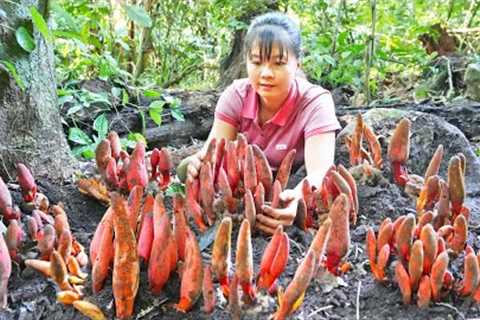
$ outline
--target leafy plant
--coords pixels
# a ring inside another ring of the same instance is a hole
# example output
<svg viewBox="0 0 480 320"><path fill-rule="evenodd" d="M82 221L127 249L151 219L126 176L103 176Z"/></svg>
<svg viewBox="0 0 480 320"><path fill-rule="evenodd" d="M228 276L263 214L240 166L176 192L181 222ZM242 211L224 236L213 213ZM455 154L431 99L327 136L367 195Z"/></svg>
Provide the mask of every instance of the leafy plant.
<svg viewBox="0 0 480 320"><path fill-rule="evenodd" d="M185 121L184 115L181 110L181 101L177 98L172 97L167 95L161 97L165 100L156 100L150 103L149 108L149 114L151 118L157 125L161 125L163 115L164 107L167 105L170 111L170 115L175 119L179 121Z"/></svg>
<svg viewBox="0 0 480 320"><path fill-rule="evenodd" d="M68 140L75 144L76 146L72 148L72 152L77 158L81 157L88 160L95 157L95 150L98 144L99 143L106 138L109 131L109 125L106 116L102 113L94 120L92 128L95 133L90 136L83 130L77 127L71 127L68 131ZM135 147L136 143L140 141L147 145L147 142L144 136L140 133L130 132L126 138L120 138L122 149L133 148Z"/></svg>
<svg viewBox="0 0 480 320"><path fill-rule="evenodd" d="M137 142L143 142L147 147L147 141L145 137L140 133L135 133L131 132L133 133L129 133L127 138L126 140L122 140L121 138L122 144L122 145L126 146L130 148L134 148Z"/></svg>
<svg viewBox="0 0 480 320"><path fill-rule="evenodd" d="M25 90L25 86L23 81L19 76L16 70L16 69L15 65L11 62L6 60L0 60L0 66L2 66L5 70L9 72L9 73L15 80L17 84L21 89L21 90Z"/></svg>
<svg viewBox="0 0 480 320"><path fill-rule="evenodd" d="M152 20L148 13L143 7L136 5L124 5L124 8L129 18L138 24L143 27L148 28L152 26Z"/></svg>
<svg viewBox="0 0 480 320"><path fill-rule="evenodd" d="M33 39L30 33L25 27L21 26L16 30L16 34L15 32L17 42L24 50L30 53L31 52L35 49L35 44Z"/></svg>
<svg viewBox="0 0 480 320"><path fill-rule="evenodd" d="M93 105L94 105L101 109L108 110L113 106L108 98L107 93L97 93L90 91L86 89L60 89L56 91L59 97L58 104L61 106L68 102L70 106L67 111L66 114L67 117L72 117L76 113L83 110L88 108Z"/></svg>
<svg viewBox="0 0 480 320"><path fill-rule="evenodd" d="M72 149L73 154L77 157L81 156L86 159L91 159L95 157L95 150L99 142L105 139L108 133L108 121L105 115L101 113L95 120L93 124L93 128L97 134L90 137L84 131L79 128L73 127L74 128L69 128L68 139L74 143L80 145Z"/></svg>
<svg viewBox="0 0 480 320"><path fill-rule="evenodd" d="M42 35L46 41L51 42L52 40L52 36L49 29L47 24L43 17L33 5L31 8L30 6L30 12L32 19L33 23Z"/></svg>
<svg viewBox="0 0 480 320"><path fill-rule="evenodd" d="M55 28L50 33L55 39L58 78L60 83L80 79L101 78L108 81L121 81L140 88L154 84L161 87L208 88L215 87L219 76L219 66L222 59L228 55L231 49L233 32L247 29L249 19L268 6L267 2L254 0L219 0L209 1L163 0L148 8L134 2L121 6L106 0L60 0L52 5ZM309 0L289 1L284 0L275 2L280 10L290 12L301 24L304 52L303 67L310 79L329 88L347 85L357 93L365 89L365 75L368 64L365 57L371 37L372 18L369 1L345 1ZM465 9L472 7L474 0L462 2L413 0L409 2L395 1L377 1L377 19L375 23L374 48L370 61L368 87L374 99L385 97L384 83L392 83L398 74L421 75L435 57L427 54L418 39L421 34L427 32L432 24L440 23L451 29L479 21L472 12L465 16ZM153 114L160 115L163 106L157 103L152 106ZM468 41L468 52L475 52L479 45ZM35 27L42 32L40 24L36 22ZM418 96L423 95L420 88Z"/></svg>

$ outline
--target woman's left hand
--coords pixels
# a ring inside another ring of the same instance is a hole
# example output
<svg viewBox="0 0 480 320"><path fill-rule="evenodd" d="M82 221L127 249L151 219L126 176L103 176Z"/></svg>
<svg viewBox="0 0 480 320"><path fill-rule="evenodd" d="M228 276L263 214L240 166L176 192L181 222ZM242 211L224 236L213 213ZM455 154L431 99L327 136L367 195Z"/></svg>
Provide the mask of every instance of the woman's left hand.
<svg viewBox="0 0 480 320"><path fill-rule="evenodd" d="M298 203L299 198L295 191L290 189L285 189L280 195L280 200L287 205L283 208L273 208L267 205L262 206L263 212L256 215L256 228L268 234L273 234L279 225L288 226L292 225L294 221L296 215Z"/></svg>

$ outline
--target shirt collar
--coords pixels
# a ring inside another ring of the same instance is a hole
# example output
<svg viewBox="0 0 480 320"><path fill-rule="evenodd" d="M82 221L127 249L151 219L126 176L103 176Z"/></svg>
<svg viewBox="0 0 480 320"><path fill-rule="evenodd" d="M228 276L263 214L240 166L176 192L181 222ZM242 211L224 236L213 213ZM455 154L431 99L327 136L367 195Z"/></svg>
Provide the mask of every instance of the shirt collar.
<svg viewBox="0 0 480 320"><path fill-rule="evenodd" d="M256 118L258 107L258 101L256 93L253 87L249 85L249 91L248 89L247 94L244 101L244 105L242 109L242 117L247 118L253 120Z"/></svg>
<svg viewBox="0 0 480 320"><path fill-rule="evenodd" d="M295 103L297 99L298 87L297 82L298 81L294 80L289 91L289 93L281 108L268 122L272 123L279 126L284 126L290 115L291 116L295 108ZM252 120L256 119L258 112L258 98L256 93L252 86L250 88L245 99L245 104L242 110L242 117L247 118Z"/></svg>

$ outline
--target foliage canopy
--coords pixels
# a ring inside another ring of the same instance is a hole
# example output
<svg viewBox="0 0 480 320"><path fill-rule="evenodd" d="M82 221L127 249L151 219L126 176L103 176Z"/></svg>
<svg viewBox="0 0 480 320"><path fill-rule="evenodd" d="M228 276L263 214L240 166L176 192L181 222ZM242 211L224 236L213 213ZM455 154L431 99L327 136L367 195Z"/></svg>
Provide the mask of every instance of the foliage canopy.
<svg viewBox="0 0 480 320"><path fill-rule="evenodd" d="M220 75L220 62L230 53L235 33L245 31L251 18L273 7L288 13L299 21L302 30L304 56L301 65L309 79L330 89L340 87L346 88L353 95L362 97L356 103L366 103L377 100L390 101L399 97L399 87L415 88L407 92L409 98L423 98L429 95L428 87L420 80L440 74L439 65L431 62L438 60L436 52L428 54L421 40L426 33L433 40L441 37L435 25L447 30L476 29L480 24L477 14L480 4L478 0L447 1L405 0L396 1L356 0L135 0L51 0L51 24L47 24L35 7L29 8L32 24L20 26L15 33L18 46L27 53L35 50L32 33L37 30L44 39L54 43L56 59L59 101L60 105L69 107L66 113L69 125L73 123L75 128L81 127L76 118L77 113L87 110L93 113L96 119L117 105L135 106L140 95L158 99L150 104L147 114L159 126L166 112L179 121L184 120L179 103L162 94L161 88L182 87L190 90L216 88ZM457 35L459 53L479 62L479 33ZM113 84L112 92L96 93L80 88L79 83L89 79L101 79ZM0 66L10 72L22 89L23 83L16 73L14 63L2 55L0 45ZM92 138L85 134L81 150L92 150L100 135L93 135L97 130L90 125ZM71 141L78 144L79 131L74 130Z"/></svg>

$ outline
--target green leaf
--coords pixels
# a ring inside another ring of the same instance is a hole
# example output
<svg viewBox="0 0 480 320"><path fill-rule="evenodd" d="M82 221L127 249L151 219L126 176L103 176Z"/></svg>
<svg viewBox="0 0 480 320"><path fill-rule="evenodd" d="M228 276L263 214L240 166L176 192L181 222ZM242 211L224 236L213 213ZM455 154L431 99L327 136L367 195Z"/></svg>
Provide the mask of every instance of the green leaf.
<svg viewBox="0 0 480 320"><path fill-rule="evenodd" d="M78 103L72 106L72 107L68 109L67 114L67 116L69 116L83 109L84 107L84 105L80 103Z"/></svg>
<svg viewBox="0 0 480 320"><path fill-rule="evenodd" d="M139 25L146 28L150 28L152 25L152 21L149 15L143 7L136 5L125 5L124 8L129 18Z"/></svg>
<svg viewBox="0 0 480 320"><path fill-rule="evenodd" d="M84 151L89 147L87 146L81 146L77 147L73 147L72 150L72 154L77 158L81 156L83 151Z"/></svg>
<svg viewBox="0 0 480 320"><path fill-rule="evenodd" d="M22 80L19 76L16 70L16 68L14 64L12 62L4 60L0 60L0 64L4 66L4 67L10 74L13 77L17 84L21 89L23 91L25 90L25 86Z"/></svg>
<svg viewBox="0 0 480 320"><path fill-rule="evenodd" d="M146 144L144 145L147 145L147 142L144 136L140 133L135 133L131 132L133 133L129 133L127 138L129 141L138 142L140 141Z"/></svg>
<svg viewBox="0 0 480 320"><path fill-rule="evenodd" d="M80 30L79 25L75 18L72 15L56 2L53 2L51 6L56 17L55 21L61 20L62 24L62 26L69 27L67 28L71 31L75 31L77 34Z"/></svg>
<svg viewBox="0 0 480 320"><path fill-rule="evenodd" d="M157 101L153 101L149 106L149 114L151 118L157 125L161 125L162 121L162 117L163 107L165 103L166 102L159 100L155 100Z"/></svg>
<svg viewBox="0 0 480 320"><path fill-rule="evenodd" d="M141 133L144 134L145 134L146 130L146 125L145 114L144 110L139 110L138 115L141 126Z"/></svg>
<svg viewBox="0 0 480 320"><path fill-rule="evenodd" d="M129 101L129 96L127 90L123 89L122 92L122 103L123 105L127 105Z"/></svg>
<svg viewBox="0 0 480 320"><path fill-rule="evenodd" d="M152 120L159 126L161 125L162 121L161 109L150 109L149 112L149 114Z"/></svg>
<svg viewBox="0 0 480 320"><path fill-rule="evenodd" d="M144 91L144 96L150 98L159 98L161 95L161 93L155 90L148 89Z"/></svg>
<svg viewBox="0 0 480 320"><path fill-rule="evenodd" d="M158 100L151 102L149 106L149 109L158 109L163 110L163 106L167 103L166 102L161 100Z"/></svg>
<svg viewBox="0 0 480 320"><path fill-rule="evenodd" d="M426 98L429 96L428 87L426 84L421 84L423 85L419 85L416 89L415 87L414 96L414 98L417 100L421 100Z"/></svg>
<svg viewBox="0 0 480 320"><path fill-rule="evenodd" d="M88 160L93 159L95 156L95 151L90 145L90 148L88 148L84 151L82 153L82 157L83 157Z"/></svg>
<svg viewBox="0 0 480 320"><path fill-rule="evenodd" d="M16 30L16 34L15 32L17 42L24 50L30 53L31 52L35 49L35 44L33 39L30 33L25 27L21 26Z"/></svg>
<svg viewBox="0 0 480 320"><path fill-rule="evenodd" d="M30 6L30 11L32 18L32 20L34 24L39 31L47 42L51 42L52 41L52 37L47 24L43 17L33 5L31 8Z"/></svg>
<svg viewBox="0 0 480 320"><path fill-rule="evenodd" d="M70 31L58 30L54 30L53 33L56 38L60 38L68 40L74 40L83 41L83 40L80 34L76 32Z"/></svg>
<svg viewBox="0 0 480 320"><path fill-rule="evenodd" d="M63 106L65 103L72 102L74 101L74 97L71 95L63 95L65 96L61 96L58 98L58 102L57 102L59 106Z"/></svg>
<svg viewBox="0 0 480 320"><path fill-rule="evenodd" d="M86 89L83 89L78 92L79 100L83 101L84 102L88 102L88 104L103 104L110 107L111 106L111 102L108 98L107 93L104 92L98 93L93 92Z"/></svg>
<svg viewBox="0 0 480 320"><path fill-rule="evenodd" d="M129 47L128 43L127 43L121 39L117 39L116 38L115 43L119 44L122 48L123 49L126 51L130 51L130 47Z"/></svg>
<svg viewBox="0 0 480 320"><path fill-rule="evenodd" d="M179 108L175 108L170 110L172 117L179 121L185 121L185 118L183 113Z"/></svg>
<svg viewBox="0 0 480 320"><path fill-rule="evenodd" d="M174 196L177 193L179 193L184 196L185 194L185 188L184 184L176 182L177 183L172 183L167 187L166 191L166 195L170 196Z"/></svg>
<svg viewBox="0 0 480 320"><path fill-rule="evenodd" d="M125 150L129 148L133 149L135 147L136 143L136 141L130 140L127 138L121 138L120 141L122 148L123 149Z"/></svg>
<svg viewBox="0 0 480 320"><path fill-rule="evenodd" d="M93 133L92 137L94 141L93 144L98 145L104 138L105 140L105 137L101 137L94 134Z"/></svg>
<svg viewBox="0 0 480 320"><path fill-rule="evenodd" d="M81 145L89 145L93 143L91 139L85 132L78 128L74 127L69 129L69 133L68 138L71 141Z"/></svg>
<svg viewBox="0 0 480 320"><path fill-rule="evenodd" d="M335 66L336 62L334 58L330 55L326 55L322 58L324 58L325 62L331 65L331 66Z"/></svg>
<svg viewBox="0 0 480 320"><path fill-rule="evenodd" d="M92 153L93 151L93 155L92 159L95 155L95 151L92 150L92 146L94 145L90 145L86 146L79 146L72 148L72 152L75 157L78 158L83 157L89 160L88 155L89 157Z"/></svg>
<svg viewBox="0 0 480 320"><path fill-rule="evenodd" d="M114 97L119 98L121 93L122 93L122 89L118 87L113 86L111 90L111 92Z"/></svg>
<svg viewBox="0 0 480 320"><path fill-rule="evenodd" d="M166 103L168 103L171 107L175 107L180 104L180 102L178 98L168 95L164 95L163 97Z"/></svg>
<svg viewBox="0 0 480 320"><path fill-rule="evenodd" d="M99 139L102 140L107 136L108 130L108 121L105 115L106 114L100 114L95 120L93 124L93 129L97 131L98 133Z"/></svg>

